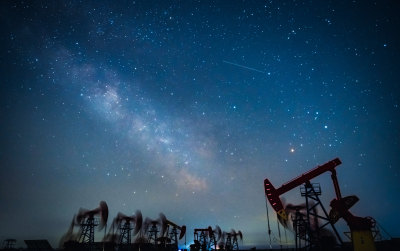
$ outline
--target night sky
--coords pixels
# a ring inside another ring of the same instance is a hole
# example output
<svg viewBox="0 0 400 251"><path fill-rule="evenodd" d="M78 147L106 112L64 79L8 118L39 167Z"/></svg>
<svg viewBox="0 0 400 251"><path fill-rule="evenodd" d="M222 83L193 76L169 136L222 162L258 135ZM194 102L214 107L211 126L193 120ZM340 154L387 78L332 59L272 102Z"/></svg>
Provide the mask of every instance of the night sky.
<svg viewBox="0 0 400 251"><path fill-rule="evenodd" d="M277 187L305 171L338 157L344 162L337 169L343 196L356 195L361 199L351 210L356 216L373 216L391 236L399 236L400 180L400 69L399 3L392 1L275 1L0 1L0 239L16 238L23 247L23 239L48 239L54 248L80 207L94 209L102 199L109 203L110 221L120 212L129 215L140 209L144 217L157 218L161 211L173 222L188 227L188 245L193 238L193 229L218 225L227 232L232 228L243 232L245 246L264 247L268 245L266 205L263 182L266 177ZM330 175L326 173L312 181L321 183L323 204L329 209L329 201L335 197ZM287 203L303 203L297 188L283 196ZM270 209L273 244L277 244L278 233L275 216ZM341 219L337 224L340 232L349 230ZM98 240L103 233L96 233Z"/></svg>

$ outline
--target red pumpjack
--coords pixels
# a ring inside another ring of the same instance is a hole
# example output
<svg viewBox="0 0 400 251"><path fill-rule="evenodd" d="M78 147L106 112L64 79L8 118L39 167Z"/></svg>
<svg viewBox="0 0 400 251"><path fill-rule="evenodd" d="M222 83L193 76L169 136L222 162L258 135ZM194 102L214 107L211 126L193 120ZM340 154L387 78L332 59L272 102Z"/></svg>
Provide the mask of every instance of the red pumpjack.
<svg viewBox="0 0 400 251"><path fill-rule="evenodd" d="M284 184L280 187L276 189L268 179L264 180L265 193L269 202L272 207L282 219L286 221L288 218L281 200L280 201L280 196L285 193L303 184L310 183L310 180L330 170L335 192L336 198L332 200L330 204L331 208L329 215L330 221L334 224L342 217L347 223L350 229L354 250L362 250L369 251L375 250L371 229L373 226L373 220L369 217L363 218L354 215L348 210L359 200L357 196L352 196L342 197L340 190L335 168L343 162L338 158L336 158L320 166L318 166L299 176Z"/></svg>

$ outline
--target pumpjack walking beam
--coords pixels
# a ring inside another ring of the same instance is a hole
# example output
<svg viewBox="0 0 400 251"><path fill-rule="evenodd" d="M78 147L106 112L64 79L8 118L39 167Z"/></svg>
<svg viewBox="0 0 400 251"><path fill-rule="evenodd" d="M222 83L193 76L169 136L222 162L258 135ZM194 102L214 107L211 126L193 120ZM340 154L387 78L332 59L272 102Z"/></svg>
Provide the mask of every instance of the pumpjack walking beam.
<svg viewBox="0 0 400 251"><path fill-rule="evenodd" d="M268 179L265 179L264 182L265 193L272 207L283 219L287 220L287 216L284 210L284 208L279 196L295 188L328 171L336 170L334 168L342 163L339 158L337 158L313 169L299 176L284 184L280 187L277 190ZM337 183L337 179L333 180L334 186L339 188L339 186L334 184ZM340 190L338 190L339 194L340 196Z"/></svg>

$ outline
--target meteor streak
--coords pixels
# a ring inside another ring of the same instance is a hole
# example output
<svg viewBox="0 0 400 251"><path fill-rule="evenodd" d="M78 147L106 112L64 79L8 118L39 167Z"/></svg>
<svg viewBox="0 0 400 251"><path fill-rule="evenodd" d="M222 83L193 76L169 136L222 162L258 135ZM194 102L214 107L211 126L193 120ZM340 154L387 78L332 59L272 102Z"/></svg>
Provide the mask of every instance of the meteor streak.
<svg viewBox="0 0 400 251"><path fill-rule="evenodd" d="M261 73L266 73L262 71L254 68L249 67L242 65L227 61L223 60L224 63L229 64L242 68L254 71Z"/></svg>

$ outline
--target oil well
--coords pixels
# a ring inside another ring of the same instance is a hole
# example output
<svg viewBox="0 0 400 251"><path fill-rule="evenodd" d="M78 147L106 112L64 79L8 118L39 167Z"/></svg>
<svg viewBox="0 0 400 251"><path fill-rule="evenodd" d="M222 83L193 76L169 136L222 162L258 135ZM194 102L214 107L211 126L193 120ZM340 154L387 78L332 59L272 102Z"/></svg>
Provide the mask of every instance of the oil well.
<svg viewBox="0 0 400 251"><path fill-rule="evenodd" d="M139 232L142 226L143 221L141 211L137 210L135 214L131 216L128 216L120 212L117 215L113 220L108 232L103 238L103 242L108 243L112 243L108 246L117 246L121 250L125 250L129 249L132 244L132 238L136 236Z"/></svg>
<svg viewBox="0 0 400 251"><path fill-rule="evenodd" d="M221 237L222 233L222 232L218 225L214 230L210 225L208 228L195 228L194 231L194 244L191 245L190 248L191 251L206 251L213 250L217 249L217 243Z"/></svg>
<svg viewBox="0 0 400 251"><path fill-rule="evenodd" d="M239 250L239 245L238 240L242 241L243 239L243 235L241 231L237 231L233 229L232 228L230 232L223 232L222 235L221 241L219 247L225 250Z"/></svg>
<svg viewBox="0 0 400 251"><path fill-rule="evenodd" d="M342 250L367 251L376 251L376 246L374 240L379 234L375 224L375 220L371 217L361 217L353 215L349 210L359 199L357 196L353 195L343 197L340 188L336 172L336 167L342 163L340 159L336 158L322 165L316 167L298 176L277 188L273 186L269 179L264 179L264 186L267 202L267 215L268 213L268 203L276 213L279 223L286 228L290 228L294 231L295 250ZM329 213L320 200L321 188L319 184L315 183L310 183L312 179L327 172L330 173L336 197L330 202L330 209ZM300 195L305 198L305 203L300 205L294 205L290 204L284 205L281 200L280 196L300 186ZM345 233L350 239L352 244L350 247L346 246L334 224L341 218L346 222L350 231ZM268 219L268 234L271 235L269 216ZM280 231L278 227L279 235Z"/></svg>
<svg viewBox="0 0 400 251"><path fill-rule="evenodd" d="M210 226L207 228L194 228L194 243L190 247L190 251L204 251L221 250L225 250L229 251L234 250L239 250L238 238L240 240L244 239L241 231L235 231L233 228L230 232L222 231L218 224L214 229Z"/></svg>
<svg viewBox="0 0 400 251"><path fill-rule="evenodd" d="M114 251L125 250L169 250L174 251L178 250L179 243L186 235L186 226L176 224L162 213L160 213L158 218L154 219L147 217L143 220L142 212L138 209L134 214L129 216L121 212L118 213L108 228L108 233L106 230L108 215L108 207L105 201L101 201L99 207L91 210L81 208L76 215L75 214L67 231L62 237L59 244L60 249L93 251L98 250L110 250ZM96 243L95 239L98 239L102 236L102 241Z"/></svg>
<svg viewBox="0 0 400 251"><path fill-rule="evenodd" d="M98 207L92 210L81 208L78 212L73 218L69 228L67 232L63 236L60 241L60 246L64 247L68 250L95 250L97 243L95 243L95 228L99 231L103 229L106 230L106 225L108 218L108 207L106 202L101 201ZM78 232L74 233L74 228L78 226Z"/></svg>
<svg viewBox="0 0 400 251"><path fill-rule="evenodd" d="M279 225L285 230L285 239L287 228L292 233L294 242L289 250L348 250L361 251L394 250L400 245L400 240L395 238L390 241L384 241L376 242L380 235L376 221L371 217L362 217L351 214L350 209L360 200L356 195L342 196L337 175L336 169L342 162L337 158L316 167L298 176L276 188L267 177L264 181L264 188L267 204L268 235L271 249L271 232L268 208L272 207L276 214L278 224L279 240L282 245ZM76 250L89 251L124 251L128 250L143 251L182 251L178 248L184 243L186 249L187 225L181 225L168 218L161 212L157 218L143 218L141 210L137 210L131 215L120 212L113 218L111 224L107 225L109 214L107 202L101 201L97 207L91 210L80 208L77 213L73 216L69 227L60 240L59 248L68 251ZM209 251L220 250L229 251L240 250L243 238L242 231L232 229L224 232L217 224L214 228L210 226L206 227L194 228L193 235L193 242L190 246L190 251ZM320 184L310 182L315 178L326 173L330 173L335 195L328 208L324 206L320 198L322 191ZM304 199L304 203L296 205L282 202L280 196L296 188L300 188L300 196ZM47 240L24 240L29 250L53 250ZM344 233L348 240L344 240L335 225L341 219L345 220L350 230ZM3 243L3 250L15 250L16 239L6 239ZM284 250L281 244L280 250Z"/></svg>

